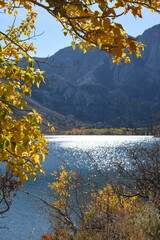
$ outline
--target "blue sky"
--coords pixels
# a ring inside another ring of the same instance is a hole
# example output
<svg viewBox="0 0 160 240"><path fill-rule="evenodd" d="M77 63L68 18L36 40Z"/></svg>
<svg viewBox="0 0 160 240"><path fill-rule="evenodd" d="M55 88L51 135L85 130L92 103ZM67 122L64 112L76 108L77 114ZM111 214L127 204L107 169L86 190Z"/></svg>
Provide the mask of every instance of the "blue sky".
<svg viewBox="0 0 160 240"><path fill-rule="evenodd" d="M70 45L70 43L72 40L70 36L65 37L62 31L62 27L60 23L56 22L54 18L47 13L42 9L38 9L39 14L36 25L36 34L40 34L43 33L43 34L35 39L34 43L37 48L37 56L41 57L45 57L53 55L54 53L58 51L58 50ZM155 25L160 23L160 15L156 13L153 13L148 10L145 9L143 12L143 18L136 18L136 19L131 15L128 14L123 17L119 18L119 22L123 25L128 34L133 36L135 37L141 34L147 29ZM0 16L1 25L0 29L4 30L3 29L4 27L12 22L7 15L5 17L2 13ZM19 15L22 17L24 13L23 13Z"/></svg>

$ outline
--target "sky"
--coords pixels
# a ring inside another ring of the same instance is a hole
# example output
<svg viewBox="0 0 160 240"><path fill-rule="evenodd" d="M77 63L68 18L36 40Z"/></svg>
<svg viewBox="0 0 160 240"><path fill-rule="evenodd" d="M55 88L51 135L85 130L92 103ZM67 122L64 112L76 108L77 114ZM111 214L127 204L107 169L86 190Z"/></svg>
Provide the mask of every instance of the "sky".
<svg viewBox="0 0 160 240"><path fill-rule="evenodd" d="M71 37L67 36L67 37L63 35L62 26L55 19L42 9L38 9L38 13L39 13L36 24L36 33L37 35L43 33L43 34L39 36L34 40L34 44L37 48L37 56L40 57L46 57L51 56L56 52L61 49L65 47L70 46L71 41L72 41ZM136 18L136 19L131 15L128 14L123 17L119 18L119 23L121 23L128 34L135 37L142 34L145 30L157 24L160 24L160 15L157 13L153 13L148 10L144 9L146 10L143 10L143 18ZM3 30L4 26L7 25L11 24L11 18L10 20L8 15L1 14L0 17L0 23L1 21L0 29ZM21 17L23 16L23 12L20 16Z"/></svg>

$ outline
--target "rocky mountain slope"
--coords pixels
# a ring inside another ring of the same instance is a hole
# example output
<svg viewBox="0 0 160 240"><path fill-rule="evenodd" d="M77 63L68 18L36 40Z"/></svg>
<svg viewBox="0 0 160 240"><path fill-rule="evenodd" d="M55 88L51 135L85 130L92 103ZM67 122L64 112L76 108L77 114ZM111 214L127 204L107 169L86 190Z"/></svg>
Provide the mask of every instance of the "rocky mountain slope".
<svg viewBox="0 0 160 240"><path fill-rule="evenodd" d="M89 51L85 54L78 49L74 52L70 46L59 51L53 56L47 59L39 59L41 60L64 67L56 67L46 64L40 64L40 67L46 71L46 84L42 84L39 89L35 88L33 90L33 99L38 102L44 107L64 115L73 115L75 119L85 122L95 123L101 127L138 127L152 124L154 113L160 112L160 29L160 25L157 25L145 31L138 39L140 41L147 45L142 58L138 58L132 57L132 62L129 66L123 63L118 65L112 64L109 55L96 49L95 51Z"/></svg>
<svg viewBox="0 0 160 240"><path fill-rule="evenodd" d="M43 118L43 122L41 128L44 133L48 134L52 133L50 130L49 126L48 128L48 123L52 123L55 129L57 134L59 131L67 130L70 130L74 128L80 128L85 125L84 124L84 123L80 121L75 119L74 116L69 115L65 116L62 114L60 114L57 112L41 105L41 104L29 97L27 99L30 109L35 109L40 113Z"/></svg>

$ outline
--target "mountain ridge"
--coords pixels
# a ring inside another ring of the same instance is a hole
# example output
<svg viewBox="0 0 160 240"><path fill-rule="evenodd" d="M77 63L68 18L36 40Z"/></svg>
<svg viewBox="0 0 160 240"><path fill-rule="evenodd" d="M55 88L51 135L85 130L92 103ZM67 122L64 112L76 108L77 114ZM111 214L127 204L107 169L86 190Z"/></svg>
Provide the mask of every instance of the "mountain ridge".
<svg viewBox="0 0 160 240"><path fill-rule="evenodd" d="M78 121L94 124L101 122L102 127L139 127L152 124L154 120L153 115L160 110L160 81L159 77L160 73L160 67L158 63L160 60L160 24L145 31L142 35L138 36L138 40L147 45L144 50L142 58L131 57L131 64L127 65L124 63L116 65L111 62L109 55L97 49L93 51L89 51L84 54L77 48L74 52L71 47L67 47L59 51L46 60L52 63L61 66L71 66L64 68L62 67L58 68L46 64L41 64L41 68L46 71L46 84L42 84L39 89L33 88L33 94L32 98L43 106L66 116L71 115Z"/></svg>

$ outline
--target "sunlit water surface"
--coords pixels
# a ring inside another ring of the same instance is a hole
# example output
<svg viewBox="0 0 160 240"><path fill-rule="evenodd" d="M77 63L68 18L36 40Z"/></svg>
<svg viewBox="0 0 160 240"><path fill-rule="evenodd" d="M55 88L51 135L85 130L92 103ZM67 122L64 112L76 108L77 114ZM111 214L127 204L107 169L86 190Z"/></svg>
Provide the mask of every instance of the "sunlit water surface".
<svg viewBox="0 0 160 240"><path fill-rule="evenodd" d="M65 164L79 171L87 173L94 170L95 166L102 170L108 169L112 169L112 163L119 161L123 162L127 165L129 161L128 152L132 148L143 145L150 146L153 144L160 142L160 140L151 136L46 136L46 138L49 142L49 155L44 165L46 175L39 175L36 181L30 181L24 185L24 189L41 196L46 199L49 199L50 190L47 186L49 182L52 182L52 177L51 173L58 168L61 164ZM40 236L43 234L51 231L49 222L44 212L44 205L38 200L23 193L18 193L13 202L11 209L7 214L6 218L1 218L0 227L5 227L0 229L0 240L40 240Z"/></svg>

